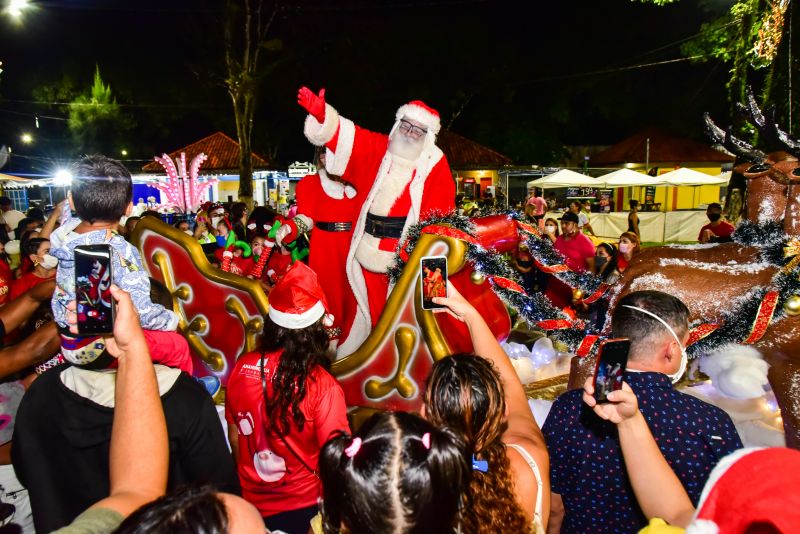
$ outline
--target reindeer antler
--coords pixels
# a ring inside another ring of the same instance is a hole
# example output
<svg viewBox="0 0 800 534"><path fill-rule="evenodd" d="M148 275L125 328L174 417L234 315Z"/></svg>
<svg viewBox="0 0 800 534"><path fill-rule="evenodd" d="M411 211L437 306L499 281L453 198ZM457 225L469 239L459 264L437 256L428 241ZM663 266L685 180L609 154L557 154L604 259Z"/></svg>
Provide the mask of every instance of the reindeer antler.
<svg viewBox="0 0 800 534"><path fill-rule="evenodd" d="M715 143L720 144L733 154L747 161L755 163L763 161L766 156L763 152L755 148L748 143L733 136L731 132L732 128L730 126L727 131L721 129L715 124L708 113L704 113L704 118L707 133Z"/></svg>
<svg viewBox="0 0 800 534"><path fill-rule="evenodd" d="M746 91L747 101L747 105L737 104L737 109L757 126L767 142L772 146L783 149L795 156L800 158L800 141L791 138L788 133L782 130L775 119L776 114L776 110L775 106L771 106L763 113L757 103L753 92L752 87L748 86Z"/></svg>

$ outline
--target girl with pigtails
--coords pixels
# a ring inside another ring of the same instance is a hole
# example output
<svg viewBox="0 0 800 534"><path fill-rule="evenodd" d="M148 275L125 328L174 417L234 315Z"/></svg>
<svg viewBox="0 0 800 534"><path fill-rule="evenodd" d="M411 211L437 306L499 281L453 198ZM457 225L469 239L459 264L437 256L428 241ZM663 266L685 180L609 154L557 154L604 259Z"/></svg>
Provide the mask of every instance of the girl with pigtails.
<svg viewBox="0 0 800 534"><path fill-rule="evenodd" d="M435 427L417 415L403 412L384 412L373 416L363 424L355 435L342 434L325 443L320 456L320 476L324 492L320 504L322 520L313 530L327 534L349 533L392 534L441 533L456 532L462 495L471 474L461 441L450 431Z"/></svg>
<svg viewBox="0 0 800 534"><path fill-rule="evenodd" d="M467 324L476 354L450 356L435 363L427 382L424 397L424 417L437 427L448 427L465 443L467 452L472 458L472 475L460 521L461 532L468 534L483 532L544 532L550 507L549 460L542 432L533 418L524 390L507 356L476 309L470 304L448 283L448 297L432 299L436 303L446 306L445 310Z"/></svg>

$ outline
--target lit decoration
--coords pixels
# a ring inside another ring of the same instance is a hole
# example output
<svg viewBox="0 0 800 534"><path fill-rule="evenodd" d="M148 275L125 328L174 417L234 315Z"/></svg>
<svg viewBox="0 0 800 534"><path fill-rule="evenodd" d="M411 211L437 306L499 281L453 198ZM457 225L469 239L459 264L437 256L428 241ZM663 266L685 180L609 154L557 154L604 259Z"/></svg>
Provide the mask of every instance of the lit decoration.
<svg viewBox="0 0 800 534"><path fill-rule="evenodd" d="M758 33L758 38L755 43L753 48L753 52L756 58L754 62L754 66L761 67L769 65L774 59L777 53L782 37L785 19L785 14L789 4L789 0L774 0L766 11L766 13Z"/></svg>
<svg viewBox="0 0 800 534"><path fill-rule="evenodd" d="M208 156L203 153L199 154L192 159L187 172L186 155L183 151L174 163L167 153L153 159L163 166L167 174L167 182L155 182L153 186L163 192L168 199L161 207L168 208L173 207L183 213L195 212L199 210L200 206L205 200L204 195L210 187L217 183L218 179L208 179L201 181L199 177L199 170L202 164L207 160Z"/></svg>

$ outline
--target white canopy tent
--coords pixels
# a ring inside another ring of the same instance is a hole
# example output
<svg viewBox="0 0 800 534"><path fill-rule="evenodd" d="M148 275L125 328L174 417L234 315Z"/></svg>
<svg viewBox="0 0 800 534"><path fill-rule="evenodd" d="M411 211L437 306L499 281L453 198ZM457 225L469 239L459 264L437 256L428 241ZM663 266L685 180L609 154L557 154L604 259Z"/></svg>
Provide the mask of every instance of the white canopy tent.
<svg viewBox="0 0 800 534"><path fill-rule="evenodd" d="M683 167L663 174L657 178L664 181L664 185L679 186L725 185L730 181L730 173L724 173L714 176Z"/></svg>
<svg viewBox="0 0 800 534"><path fill-rule="evenodd" d="M539 179L531 181L527 183L527 188L538 187L544 189L548 188L569 187L593 187L597 188L603 185L598 179L566 169L562 169L554 173Z"/></svg>
<svg viewBox="0 0 800 534"><path fill-rule="evenodd" d="M597 180L601 182L603 187L609 188L643 186L664 185L659 178L655 178L646 174L634 171L626 168L623 168L598 177Z"/></svg>

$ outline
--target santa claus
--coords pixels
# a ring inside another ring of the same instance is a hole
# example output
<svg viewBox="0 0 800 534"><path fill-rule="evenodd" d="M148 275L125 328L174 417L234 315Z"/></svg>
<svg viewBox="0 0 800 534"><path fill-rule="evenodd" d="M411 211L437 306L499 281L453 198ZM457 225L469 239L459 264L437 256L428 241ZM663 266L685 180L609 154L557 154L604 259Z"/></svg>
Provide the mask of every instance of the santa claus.
<svg viewBox="0 0 800 534"><path fill-rule="evenodd" d="M389 290L388 270L393 261L395 251L411 226L432 215L454 211L455 185L447 160L434 142L440 129L440 114L420 101L414 101L400 107L395 116L396 120L389 135L375 133L356 126L325 102L323 89L318 95L304 87L299 90L298 103L309 112L303 132L312 143L330 149L326 168L332 174L341 176L357 190L367 192L354 227L346 264L348 283L357 303L357 310L348 334L339 346L338 353L344 355L355 351L365 339L377 321L386 302ZM335 292L330 295L330 301L340 297Z"/></svg>

